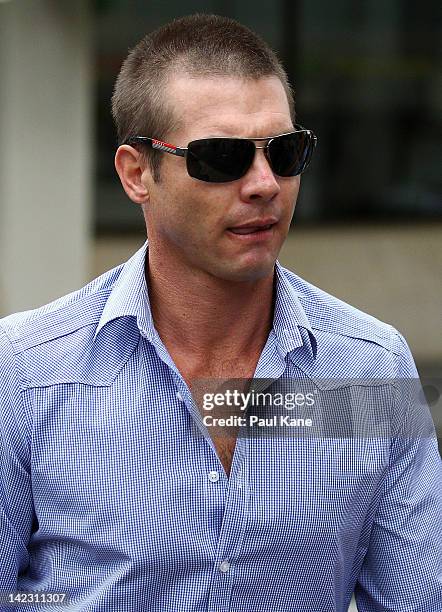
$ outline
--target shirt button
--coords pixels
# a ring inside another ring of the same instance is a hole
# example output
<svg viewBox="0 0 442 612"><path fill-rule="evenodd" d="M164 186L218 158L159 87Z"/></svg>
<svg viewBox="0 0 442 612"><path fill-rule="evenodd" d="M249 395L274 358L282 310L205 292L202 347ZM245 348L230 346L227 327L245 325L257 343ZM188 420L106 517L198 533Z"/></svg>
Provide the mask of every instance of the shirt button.
<svg viewBox="0 0 442 612"><path fill-rule="evenodd" d="M183 401L183 397L181 393L179 391L178 393L177 391L176 396L179 401Z"/></svg>
<svg viewBox="0 0 442 612"><path fill-rule="evenodd" d="M224 573L228 572L230 568L230 563L226 560L222 562L219 567L220 571Z"/></svg>
<svg viewBox="0 0 442 612"><path fill-rule="evenodd" d="M209 471L208 477L211 482L216 482L218 481L220 477L218 471L211 471L210 473Z"/></svg>

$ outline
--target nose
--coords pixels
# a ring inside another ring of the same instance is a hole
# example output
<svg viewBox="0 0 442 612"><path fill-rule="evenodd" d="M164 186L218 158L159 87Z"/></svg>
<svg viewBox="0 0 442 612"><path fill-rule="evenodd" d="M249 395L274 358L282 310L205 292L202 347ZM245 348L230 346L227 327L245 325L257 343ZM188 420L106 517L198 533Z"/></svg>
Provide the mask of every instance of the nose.
<svg viewBox="0 0 442 612"><path fill-rule="evenodd" d="M265 203L272 201L279 192L281 188L265 156L263 149L257 149L255 155L253 163L246 174L241 180L241 199L246 202L256 202L261 201Z"/></svg>

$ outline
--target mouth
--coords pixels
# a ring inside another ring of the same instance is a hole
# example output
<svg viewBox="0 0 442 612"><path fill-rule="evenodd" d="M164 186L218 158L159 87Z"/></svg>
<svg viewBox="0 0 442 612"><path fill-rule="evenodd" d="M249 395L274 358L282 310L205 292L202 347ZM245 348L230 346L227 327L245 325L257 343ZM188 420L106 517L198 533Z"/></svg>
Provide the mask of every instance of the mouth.
<svg viewBox="0 0 442 612"><path fill-rule="evenodd" d="M266 220L262 221L255 221L245 224L238 226L228 228L228 232L235 235L240 236L251 236L249 235L259 236L257 235L265 236L270 234L272 229L276 224L276 220L269 220L269 222Z"/></svg>
<svg viewBox="0 0 442 612"><path fill-rule="evenodd" d="M227 233L231 238L233 240L248 244L265 243L272 239L274 233L273 229L276 224L275 222L263 224L262 223L258 224L255 222L246 225L228 228Z"/></svg>
<svg viewBox="0 0 442 612"><path fill-rule="evenodd" d="M244 235L253 234L259 232L264 232L270 230L273 226L273 224L268 224L270 225L260 226L243 227L235 228L229 228L229 231L235 234L240 235Z"/></svg>

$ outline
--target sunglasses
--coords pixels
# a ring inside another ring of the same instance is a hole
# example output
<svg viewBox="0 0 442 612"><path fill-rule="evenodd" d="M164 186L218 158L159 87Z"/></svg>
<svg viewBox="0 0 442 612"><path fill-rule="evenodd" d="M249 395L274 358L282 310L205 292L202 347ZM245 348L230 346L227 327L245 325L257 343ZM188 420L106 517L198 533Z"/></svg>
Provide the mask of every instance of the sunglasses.
<svg viewBox="0 0 442 612"><path fill-rule="evenodd" d="M295 125L295 131L272 137L247 139L241 138L213 137L191 141L186 148L181 148L159 140L141 136L135 136L127 139L123 144L146 144L157 150L186 158L187 173L192 177L205 182L220 183L238 180L245 175L251 166L255 157L256 149L263 149L266 158L273 172L280 177L293 177L302 173L309 165L317 140L313 132L299 125ZM256 146L255 142L269 141L263 146Z"/></svg>

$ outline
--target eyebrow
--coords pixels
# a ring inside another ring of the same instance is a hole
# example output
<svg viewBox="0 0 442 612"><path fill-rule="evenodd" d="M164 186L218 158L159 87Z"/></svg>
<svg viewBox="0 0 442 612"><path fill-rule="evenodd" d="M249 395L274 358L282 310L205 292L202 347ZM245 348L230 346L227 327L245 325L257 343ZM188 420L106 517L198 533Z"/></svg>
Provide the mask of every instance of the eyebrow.
<svg viewBox="0 0 442 612"><path fill-rule="evenodd" d="M271 134L267 134L262 136L256 134L252 136L239 136L232 130L227 127L219 128L215 128L217 127L211 129L209 135L205 136L205 138L220 137L229 137L249 139L251 140L261 138L270 138L295 131L295 128L292 126L287 126L278 130L273 130Z"/></svg>

